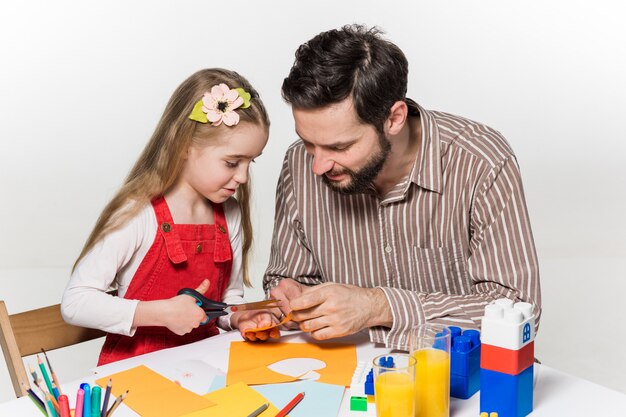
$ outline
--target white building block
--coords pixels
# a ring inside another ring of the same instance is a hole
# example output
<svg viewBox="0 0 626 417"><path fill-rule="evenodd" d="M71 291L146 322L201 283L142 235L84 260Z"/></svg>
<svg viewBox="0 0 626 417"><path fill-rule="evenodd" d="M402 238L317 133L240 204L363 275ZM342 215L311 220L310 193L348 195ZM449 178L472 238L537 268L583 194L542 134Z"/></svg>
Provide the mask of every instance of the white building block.
<svg viewBox="0 0 626 417"><path fill-rule="evenodd" d="M518 350L529 343L534 340L535 335L534 326L534 316L532 312L532 304L521 302L514 304L512 300L506 299L500 299L485 307L485 314L482 319L481 334L481 343L513 350Z"/></svg>

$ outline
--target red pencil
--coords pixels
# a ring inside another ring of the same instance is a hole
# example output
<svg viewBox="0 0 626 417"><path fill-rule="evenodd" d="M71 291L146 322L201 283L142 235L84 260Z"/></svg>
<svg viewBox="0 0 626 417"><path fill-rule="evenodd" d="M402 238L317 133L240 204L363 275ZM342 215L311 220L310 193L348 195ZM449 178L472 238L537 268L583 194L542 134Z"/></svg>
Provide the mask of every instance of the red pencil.
<svg viewBox="0 0 626 417"><path fill-rule="evenodd" d="M295 408L296 405L304 398L305 394L304 392L300 392L281 410L276 415L275 417L284 417Z"/></svg>

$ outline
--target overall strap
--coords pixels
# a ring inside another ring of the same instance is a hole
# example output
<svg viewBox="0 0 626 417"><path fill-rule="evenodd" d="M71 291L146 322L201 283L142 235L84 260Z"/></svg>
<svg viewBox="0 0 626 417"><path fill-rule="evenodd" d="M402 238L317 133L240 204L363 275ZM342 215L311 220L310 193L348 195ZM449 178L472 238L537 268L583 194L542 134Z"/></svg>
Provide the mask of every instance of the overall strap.
<svg viewBox="0 0 626 417"><path fill-rule="evenodd" d="M172 263L177 264L187 261L187 257L183 249L179 235L175 227L171 213L163 196L153 199L152 203L156 216L158 227L158 232L164 240L168 256Z"/></svg>
<svg viewBox="0 0 626 417"><path fill-rule="evenodd" d="M214 258L215 262L226 262L232 260L232 250L229 237L228 228L225 217L222 204L212 203L215 227L215 241Z"/></svg>

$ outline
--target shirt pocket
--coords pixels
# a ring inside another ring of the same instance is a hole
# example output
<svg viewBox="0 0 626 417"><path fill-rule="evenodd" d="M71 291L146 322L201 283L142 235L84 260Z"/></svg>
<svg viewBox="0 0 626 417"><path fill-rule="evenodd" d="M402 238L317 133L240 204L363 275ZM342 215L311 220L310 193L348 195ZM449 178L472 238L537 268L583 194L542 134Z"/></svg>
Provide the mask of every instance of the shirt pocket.
<svg viewBox="0 0 626 417"><path fill-rule="evenodd" d="M461 245L454 245L449 247L425 248L414 246L414 268L418 283L417 291L424 292L440 292L448 294L463 294L467 292L468 282L467 263Z"/></svg>

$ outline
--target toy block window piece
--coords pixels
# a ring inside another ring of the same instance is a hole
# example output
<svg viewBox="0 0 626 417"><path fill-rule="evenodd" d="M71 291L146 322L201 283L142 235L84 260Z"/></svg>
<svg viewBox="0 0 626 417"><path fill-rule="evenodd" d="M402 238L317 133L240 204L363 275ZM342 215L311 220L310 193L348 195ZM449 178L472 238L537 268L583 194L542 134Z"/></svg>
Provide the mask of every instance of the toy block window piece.
<svg viewBox="0 0 626 417"><path fill-rule="evenodd" d="M504 299L500 299L485 307L485 314L482 320L482 331L481 335L482 343L513 350L517 350L534 340L534 317L531 304L521 302L513 304L512 300Z"/></svg>

